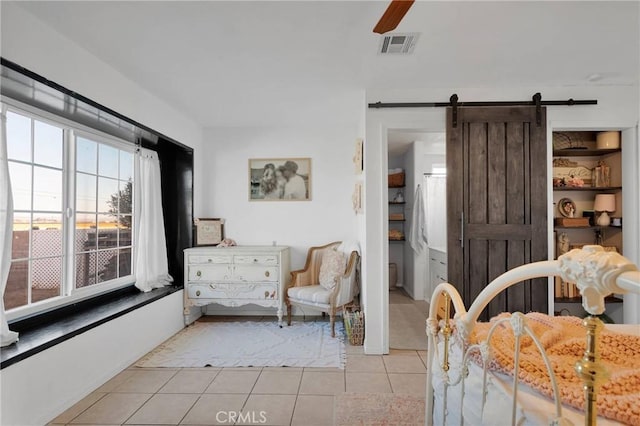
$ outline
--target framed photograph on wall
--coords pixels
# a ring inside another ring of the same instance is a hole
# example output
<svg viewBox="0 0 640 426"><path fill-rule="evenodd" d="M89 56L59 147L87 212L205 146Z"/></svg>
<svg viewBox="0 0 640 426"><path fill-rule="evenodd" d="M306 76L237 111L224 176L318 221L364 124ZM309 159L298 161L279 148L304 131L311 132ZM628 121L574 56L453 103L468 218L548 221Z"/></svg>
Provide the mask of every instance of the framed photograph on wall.
<svg viewBox="0 0 640 426"><path fill-rule="evenodd" d="M194 236L194 246L214 246L220 244L224 238L224 220L219 218L196 218L194 221L194 227L195 231Z"/></svg>
<svg viewBox="0 0 640 426"><path fill-rule="evenodd" d="M311 201L311 158L262 158L260 159L249 159L249 201Z"/></svg>

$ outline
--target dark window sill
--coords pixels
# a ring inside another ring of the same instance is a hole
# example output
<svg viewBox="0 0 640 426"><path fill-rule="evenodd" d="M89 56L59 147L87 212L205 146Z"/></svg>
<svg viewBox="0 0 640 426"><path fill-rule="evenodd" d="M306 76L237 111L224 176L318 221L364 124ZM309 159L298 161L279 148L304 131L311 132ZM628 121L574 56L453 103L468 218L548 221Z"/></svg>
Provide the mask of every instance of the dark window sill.
<svg viewBox="0 0 640 426"><path fill-rule="evenodd" d="M98 326L169 295L181 289L182 285L178 285L155 289L146 293L141 292L133 286L122 289L40 315L36 317L27 319L10 324L10 329L19 332L19 341L2 349L0 353L0 370L7 367Z"/></svg>

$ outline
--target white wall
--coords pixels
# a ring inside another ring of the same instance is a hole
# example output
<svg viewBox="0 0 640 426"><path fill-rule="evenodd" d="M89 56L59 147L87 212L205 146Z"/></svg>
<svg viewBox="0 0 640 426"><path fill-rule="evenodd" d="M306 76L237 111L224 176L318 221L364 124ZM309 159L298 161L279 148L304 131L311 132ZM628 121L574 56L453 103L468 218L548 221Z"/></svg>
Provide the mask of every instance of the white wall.
<svg viewBox="0 0 640 426"><path fill-rule="evenodd" d="M0 424L25 426L46 424L142 356L184 327L182 312L183 292L179 291L74 337L6 368L0 370L0 403L1 407Z"/></svg>
<svg viewBox="0 0 640 426"><path fill-rule="evenodd" d="M207 164L205 170L204 213L206 217L219 217L225 219L225 237L234 239L239 245L270 245L274 242L291 247L291 269L303 268L309 247L321 245L337 240L358 239L358 220L352 208L351 199L357 177L352 160L354 154L355 140L360 136L356 122L353 126L325 126L320 120L317 127L231 128L211 128L205 130L205 139L202 152ZM284 158L289 157L311 157L311 201L249 201L248 160L252 158Z"/></svg>
<svg viewBox="0 0 640 426"><path fill-rule="evenodd" d="M365 166L369 171L366 176L366 231L367 235L365 269L362 274L367 277L366 284L370 290L365 293L366 336L365 353L388 353L388 293L385 289L388 276L388 245L381 238L386 236L387 227L385 223L388 210L384 193L386 189L384 172L387 161L387 132L394 129L416 129L428 132L445 132L445 108L393 108L389 109L368 109L366 116L366 131L367 151ZM366 95L366 102L426 102L447 101L452 93L457 93L460 101L485 101L500 100L511 101L528 100L536 92L542 92L543 100L570 99L598 99L598 105L588 106L560 106L547 108L548 128L556 123L569 124L576 127L625 128L637 126L639 114L639 96L637 87L600 86L576 87L471 88L446 88L417 90L369 90ZM629 238L637 238L625 235L625 247ZM379 234L381 228L385 234Z"/></svg>
<svg viewBox="0 0 640 426"><path fill-rule="evenodd" d="M189 117L185 116L179 109L161 100L135 83L74 41L65 37L31 14L12 2L2 2L0 6L1 24L1 56L41 75L50 80L78 93L197 150L202 143L202 128ZM200 202L201 198L200 177L201 166L196 155L195 174L195 212L200 212Z"/></svg>

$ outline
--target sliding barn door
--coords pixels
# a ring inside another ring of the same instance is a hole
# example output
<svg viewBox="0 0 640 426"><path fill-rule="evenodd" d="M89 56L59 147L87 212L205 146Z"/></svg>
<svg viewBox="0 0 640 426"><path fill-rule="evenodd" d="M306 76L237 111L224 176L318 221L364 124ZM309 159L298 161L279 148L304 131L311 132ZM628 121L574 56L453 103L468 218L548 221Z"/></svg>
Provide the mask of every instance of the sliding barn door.
<svg viewBox="0 0 640 426"><path fill-rule="evenodd" d="M546 130L546 108L542 109L538 125L535 107L458 107L457 126L453 127L451 107L447 112L447 178L448 279L460 292L467 308L484 287L503 272L526 263L547 259ZM505 311L534 311L547 312L547 279L519 283L497 297L483 313L483 320Z"/></svg>

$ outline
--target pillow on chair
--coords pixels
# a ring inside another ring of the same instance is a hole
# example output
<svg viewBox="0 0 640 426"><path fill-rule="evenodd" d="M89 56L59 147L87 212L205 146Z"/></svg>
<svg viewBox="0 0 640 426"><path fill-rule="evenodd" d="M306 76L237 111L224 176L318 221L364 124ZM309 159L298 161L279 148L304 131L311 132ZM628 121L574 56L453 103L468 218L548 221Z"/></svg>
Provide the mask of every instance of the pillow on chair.
<svg viewBox="0 0 640 426"><path fill-rule="evenodd" d="M334 249L332 249L324 253L319 273L319 284L328 290L333 290L336 285L336 279L344 274L346 266L346 259L343 253Z"/></svg>

